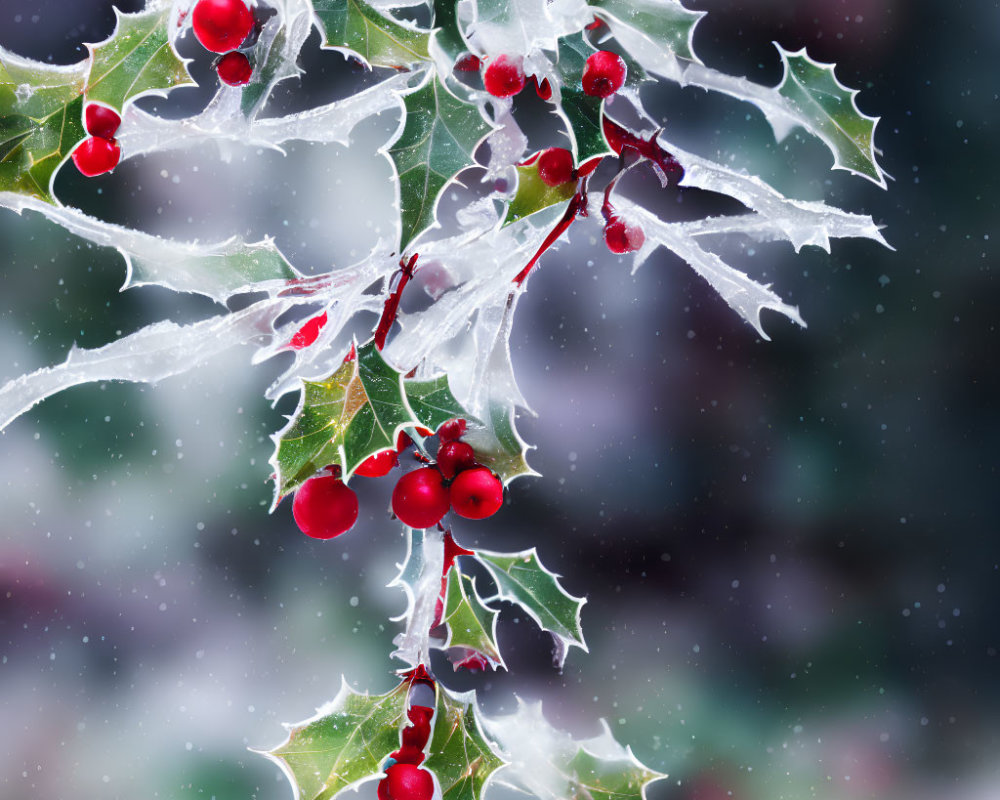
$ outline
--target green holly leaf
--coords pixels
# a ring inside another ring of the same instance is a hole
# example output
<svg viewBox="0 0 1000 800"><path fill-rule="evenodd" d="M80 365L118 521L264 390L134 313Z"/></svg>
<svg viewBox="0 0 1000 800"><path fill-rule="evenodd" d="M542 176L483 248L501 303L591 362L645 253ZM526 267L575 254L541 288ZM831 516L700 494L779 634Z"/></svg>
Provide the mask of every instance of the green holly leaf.
<svg viewBox="0 0 1000 800"><path fill-rule="evenodd" d="M349 50L362 58L372 67L410 68L422 62L429 61L428 45L430 32L406 26L385 16L362 0L313 0L313 7L322 27L324 38L324 47Z"/></svg>
<svg viewBox="0 0 1000 800"><path fill-rule="evenodd" d="M378 774L386 757L399 747L400 730L404 723L409 683L405 681L389 693L381 695L358 694L344 681L336 698L318 711L310 720L290 726L288 740L273 750L260 752L278 763L292 781L298 800L328 800L342 791Z"/></svg>
<svg viewBox="0 0 1000 800"><path fill-rule="evenodd" d="M557 69L561 84L561 114L566 121L572 150L577 164L581 164L594 157L608 155L613 153L604 137L602 125L603 99L585 94L582 88L581 78L587 58L596 51L581 32L573 35L560 38L558 44L558 58Z"/></svg>
<svg viewBox="0 0 1000 800"><path fill-rule="evenodd" d="M552 206L566 202L573 197L576 190L576 181L571 180L553 187L546 184L539 175L537 162L528 165L515 167L518 177L517 190L509 205L503 224L505 226Z"/></svg>
<svg viewBox="0 0 1000 800"><path fill-rule="evenodd" d="M449 636L442 648L463 647L476 651L486 657L495 670L498 666L506 669L496 641L496 625L499 612L486 606L480 598L473 579L461 573L456 566L452 566L447 575L447 585L442 622L448 625Z"/></svg>
<svg viewBox="0 0 1000 800"><path fill-rule="evenodd" d="M506 487L514 478L524 475L538 475L526 462L526 454L529 448L517 432L514 424L515 410L513 406L499 403L491 403L489 408L490 414L490 426L470 424L463 440L473 447L478 463L489 468L500 477Z"/></svg>
<svg viewBox="0 0 1000 800"><path fill-rule="evenodd" d="M556 662L560 667L564 661L569 647L576 646L588 652L579 618L587 599L575 597L567 592L559 582L559 575L550 571L540 562L536 550L533 548L522 552L504 553L476 549L475 557L487 570L497 586L497 598L518 605L545 631L554 637L556 644Z"/></svg>
<svg viewBox="0 0 1000 800"><path fill-rule="evenodd" d="M406 111L405 125L401 137L387 150L399 174L401 225L400 250L404 250L420 234L434 223L437 200L442 190L460 171L474 164L473 154L478 145L491 129L476 105L460 101L446 89L434 72L416 91L404 96Z"/></svg>
<svg viewBox="0 0 1000 800"><path fill-rule="evenodd" d="M543 716L540 703L527 704L519 699L517 712L503 717L482 719L485 730L497 743L509 764L497 779L544 800L561 800L568 798L595 800L644 800L648 783L667 777L641 764L628 748L616 742L602 719L602 734L589 740L577 741L567 734L552 727Z"/></svg>
<svg viewBox="0 0 1000 800"><path fill-rule="evenodd" d="M427 380L404 380L404 386L406 398L413 415L420 425L436 432L439 427L449 420L457 417L476 422L475 418L468 414L450 390L447 375L443 374L433 379Z"/></svg>
<svg viewBox="0 0 1000 800"><path fill-rule="evenodd" d="M381 450L394 447L399 431L416 423L406 403L401 374L387 363L372 342L358 348L355 358L343 364L327 378L319 381L305 381L299 407L287 426L276 437L277 447L271 461L276 471L276 501L327 465L339 463L346 481L362 461Z"/></svg>
<svg viewBox="0 0 1000 800"><path fill-rule="evenodd" d="M439 684L433 734L430 743L429 756L423 765L435 774L441 789L443 800L480 800L487 781L505 762L495 751L493 746L483 734L478 717L474 692L463 694L452 694Z"/></svg>
<svg viewBox="0 0 1000 800"><path fill-rule="evenodd" d="M873 137L878 118L863 115L857 107L855 100L858 90L852 90L840 83L835 74L835 65L820 63L809 57L804 48L793 53L777 45L784 67L784 77L776 89L790 107L797 122L823 141L834 154L834 169L842 169L867 178L885 188L886 184L884 173L876 160Z"/></svg>
<svg viewBox="0 0 1000 800"><path fill-rule="evenodd" d="M453 66L458 57L465 52L468 48L459 26L457 14L457 3L452 0L433 0L433 23L432 40L446 56L449 64Z"/></svg>
<svg viewBox="0 0 1000 800"><path fill-rule="evenodd" d="M88 45L92 61L86 89L87 99L102 102L121 111L127 101L138 96L152 92L163 94L168 90L183 85L194 85L183 60L178 57L169 41L167 31L170 9L169 4L159 9L126 15L115 8L117 21L115 31L106 41L95 45Z"/></svg>
<svg viewBox="0 0 1000 800"><path fill-rule="evenodd" d="M49 203L56 203L52 190L52 183L55 172L66 159L74 146L85 137L82 119L82 95L87 73L87 61L69 67L55 66L28 60L0 47L0 190L38 198Z"/></svg>
<svg viewBox="0 0 1000 800"><path fill-rule="evenodd" d="M706 12L689 10L674 0L590 0L590 5L609 26L612 32L625 48L632 44L632 36L640 36L651 41L660 52L661 56L668 53L691 61L697 60L692 48L692 39L695 26Z"/></svg>

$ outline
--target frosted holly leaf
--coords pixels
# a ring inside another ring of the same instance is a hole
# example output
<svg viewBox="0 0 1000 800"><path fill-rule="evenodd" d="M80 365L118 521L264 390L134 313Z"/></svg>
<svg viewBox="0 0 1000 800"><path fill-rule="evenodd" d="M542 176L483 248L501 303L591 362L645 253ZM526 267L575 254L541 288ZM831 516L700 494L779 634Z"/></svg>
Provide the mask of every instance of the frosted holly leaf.
<svg viewBox="0 0 1000 800"><path fill-rule="evenodd" d="M420 425L436 432L439 427L449 420L457 417L474 420L455 398L450 389L447 375L441 375L433 379L425 380L408 379L404 381L405 396L413 415Z"/></svg>
<svg viewBox="0 0 1000 800"><path fill-rule="evenodd" d="M407 26L389 18L362 0L313 0L313 8L323 30L325 47L348 50L364 59L371 67L410 68L422 62L429 61L428 44L430 36L429 32Z"/></svg>
<svg viewBox="0 0 1000 800"><path fill-rule="evenodd" d="M432 40L446 57L451 67L462 52L467 51L467 46L459 26L457 14L457 3L452 0L433 0L433 25Z"/></svg>
<svg viewBox="0 0 1000 800"><path fill-rule="evenodd" d="M444 187L462 170L474 164L473 154L478 145L491 129L477 106L458 100L444 87L433 70L423 85L403 98L406 110L405 124L401 136L388 150L399 177L401 224L400 250L404 250L419 235L434 224L437 200Z"/></svg>
<svg viewBox="0 0 1000 800"><path fill-rule="evenodd" d="M449 634L443 648L458 647L467 648L483 655L495 670L498 666L506 669L496 641L496 626L499 612L486 606L480 597L473 579L462 573L453 565L448 573L442 622L448 625Z"/></svg>
<svg viewBox="0 0 1000 800"><path fill-rule="evenodd" d="M590 0L590 4L599 18L607 23L612 33L619 42L631 55L648 69L672 77L676 76L679 67L676 61L677 57L692 61L698 60L693 50L693 29L706 12L689 10L675 0Z"/></svg>
<svg viewBox="0 0 1000 800"><path fill-rule="evenodd" d="M784 66L784 76L777 90L805 122L805 127L824 142L834 154L834 167L863 176L886 188L884 173L876 161L873 139L878 118L868 116L861 113L855 102L859 90L852 90L840 83L835 74L835 65L817 62L809 56L804 48L793 53L776 44Z"/></svg>
<svg viewBox="0 0 1000 800"><path fill-rule="evenodd" d="M303 722L288 726L289 736L283 744L269 751L257 751L278 763L292 784L299 800L327 800L379 773L386 757L399 747L399 732L404 723L409 683L405 681L389 693L381 695L358 694L344 680L335 699L318 710L315 716Z"/></svg>
<svg viewBox="0 0 1000 800"><path fill-rule="evenodd" d="M555 186L549 186L539 176L537 161L529 165L516 167L518 179L517 189L514 198L510 201L503 224L508 225L554 205L566 202L573 197L576 190L576 181L571 180Z"/></svg>
<svg viewBox="0 0 1000 800"><path fill-rule="evenodd" d="M650 769L637 760L630 750L615 741L606 724L602 720L602 733L595 738L579 741L551 726L542 714L541 703L526 704L518 698L519 709L513 714L497 718L483 718L483 725L488 735L496 741L509 764L496 777L496 782L522 790L542 800L564 800L568 798L584 798L596 800L645 800L647 784L668 776Z"/></svg>
<svg viewBox="0 0 1000 800"><path fill-rule="evenodd" d="M437 603L440 596L444 557L443 540L441 534L432 529L427 530L409 529L407 554L398 574L388 586L402 588L407 598L407 608L393 621L405 621L405 630L395 637L393 641L397 648L391 655L413 667L430 662L430 630L436 617Z"/></svg>
<svg viewBox="0 0 1000 800"><path fill-rule="evenodd" d="M433 734L428 750L430 754L423 765L437 776L443 800L481 800L486 785L495 772L505 764L483 732L478 719L475 693L452 694L439 684Z"/></svg>
<svg viewBox="0 0 1000 800"><path fill-rule="evenodd" d="M159 3L155 9L127 15L115 8L116 27L111 37L101 43L87 45L91 55L91 66L86 88L87 100L102 102L120 111L128 100L150 92L165 95L167 90L184 85L194 85L183 61L174 51L168 39L167 25L170 14L170 4Z"/></svg>
<svg viewBox="0 0 1000 800"><path fill-rule="evenodd" d="M576 646L588 652L579 618L587 599L575 597L567 592L558 580L560 576L544 567L538 558L537 551L533 548L522 552L502 553L476 549L475 558L486 568L497 587L497 598L518 605L545 631L551 634L555 641L555 661L559 667L563 664L569 647Z"/></svg>
<svg viewBox="0 0 1000 800"><path fill-rule="evenodd" d="M471 424L462 440L472 446L478 463L489 468L499 476L506 487L514 478L524 475L534 475L538 474L527 464L526 456L529 446L519 435L514 424L515 410L513 406L494 402L489 409L490 427Z"/></svg>
<svg viewBox="0 0 1000 800"><path fill-rule="evenodd" d="M76 209L52 205L37 198L0 191L0 205L21 214L26 209L38 212L70 232L101 246L115 247L126 261L127 276L122 289L151 284L162 286L175 291L203 294L222 303L238 292L266 290L265 282L291 280L301 277L270 239L255 243L248 243L234 237L219 243L191 243L167 239L93 218Z"/></svg>
<svg viewBox="0 0 1000 800"><path fill-rule="evenodd" d="M558 45L558 59L557 68L561 84L561 100L559 112L566 122L572 150L577 164L582 164L594 157L613 154L603 134L602 119L604 99L584 94L581 81L587 58L597 51L580 33L560 38Z"/></svg>
<svg viewBox="0 0 1000 800"><path fill-rule="evenodd" d="M267 21L254 47L255 67L250 83L243 88L240 102L243 115L251 116L262 109L276 84L286 79L298 76L302 73L295 62L312 28L312 8L308 0L288 0L278 14Z"/></svg>
<svg viewBox="0 0 1000 800"><path fill-rule="evenodd" d="M359 464L377 452L394 447L398 433L406 427L416 424L404 397L401 374L386 362L372 342L357 348L356 358L344 362L330 377L317 381L303 381L304 387L298 408L286 427L275 436L277 446L270 462L276 471L275 501L303 483L326 465L340 464L345 480L349 478Z"/></svg>

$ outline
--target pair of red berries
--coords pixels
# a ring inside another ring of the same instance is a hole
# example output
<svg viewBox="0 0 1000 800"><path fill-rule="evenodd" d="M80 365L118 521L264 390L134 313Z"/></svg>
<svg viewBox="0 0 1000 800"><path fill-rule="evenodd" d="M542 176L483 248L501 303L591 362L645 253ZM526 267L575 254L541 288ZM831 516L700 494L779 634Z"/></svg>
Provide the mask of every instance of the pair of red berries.
<svg viewBox="0 0 1000 800"><path fill-rule="evenodd" d="M85 129L91 135L73 150L72 159L78 170L87 177L93 177L110 171L116 167L121 157L120 147L114 136L121 123L121 116L112 108L94 103L86 105L84 117Z"/></svg>
<svg viewBox="0 0 1000 800"><path fill-rule="evenodd" d="M477 464L473 448L460 440L466 429L465 419L453 419L441 426L438 432L439 444L436 466L426 466L403 475L397 483L392 495L392 509L397 518L411 528L426 528L437 524L450 509L460 516L469 519L483 519L496 513L503 504L503 486L499 479L487 468Z"/></svg>
<svg viewBox="0 0 1000 800"><path fill-rule="evenodd" d="M612 253L623 254L639 250L645 242L645 236L641 227L629 224L615 214L611 214L604 227L604 237L606 245Z"/></svg>
<svg viewBox="0 0 1000 800"><path fill-rule="evenodd" d="M253 69L246 55L236 50L249 36L254 24L253 14L242 0L199 0L192 11L192 26L195 37L208 51L224 54L214 64L220 79L229 86L243 86L249 82Z"/></svg>
<svg viewBox="0 0 1000 800"><path fill-rule="evenodd" d="M431 800L434 793L434 782L430 772L418 766L424 761L424 749L430 736L430 722L434 712L432 708L424 706L412 706L406 711L411 724L401 732L401 747L391 754L390 758L394 763L385 770L387 776L378 783L377 792L379 800Z"/></svg>
<svg viewBox="0 0 1000 800"><path fill-rule="evenodd" d="M627 72L627 66L621 57L610 51L598 51L588 56L581 78L582 89L586 95L603 98L609 97L616 93L624 84ZM495 97L511 97L524 90L527 80L523 70L523 58L500 55L487 66L483 77L485 90ZM547 79L540 85L536 84L539 94L546 100L551 95L551 88L547 86Z"/></svg>

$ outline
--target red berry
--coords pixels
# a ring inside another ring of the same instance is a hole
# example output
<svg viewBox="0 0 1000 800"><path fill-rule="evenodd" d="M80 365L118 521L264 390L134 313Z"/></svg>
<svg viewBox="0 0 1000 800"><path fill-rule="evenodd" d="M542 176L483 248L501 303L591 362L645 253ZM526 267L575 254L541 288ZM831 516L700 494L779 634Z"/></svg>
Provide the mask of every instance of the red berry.
<svg viewBox="0 0 1000 800"><path fill-rule="evenodd" d="M584 93L590 96L606 98L614 94L624 85L627 69L626 65L621 57L611 51L598 51L588 57L582 75L582 85Z"/></svg>
<svg viewBox="0 0 1000 800"><path fill-rule="evenodd" d="M617 254L622 254L638 250L646 240L641 227L628 225L621 218L614 217L605 225L604 234L605 241L610 251Z"/></svg>
<svg viewBox="0 0 1000 800"><path fill-rule="evenodd" d="M253 26L253 14L242 0L199 0L192 11L192 25L195 37L208 50L218 53L225 53L238 47L248 36Z"/></svg>
<svg viewBox="0 0 1000 800"><path fill-rule="evenodd" d="M467 428L466 420L461 418L454 418L447 421L441 425L437 432L438 437L441 442L457 441L463 436Z"/></svg>
<svg viewBox="0 0 1000 800"><path fill-rule="evenodd" d="M471 53L467 53L458 58L454 66L455 71L470 72L478 72L481 68L481 62L478 57Z"/></svg>
<svg viewBox="0 0 1000 800"><path fill-rule="evenodd" d="M446 479L453 479L458 473L476 466L475 455L473 449L469 444L458 441L449 441L444 443L439 447L437 455L437 466Z"/></svg>
<svg viewBox="0 0 1000 800"><path fill-rule="evenodd" d="M390 449L381 451L369 457L357 467L355 474L364 477L376 478L381 477L389 473L394 467L398 465L398 459L395 451Z"/></svg>
<svg viewBox="0 0 1000 800"><path fill-rule="evenodd" d="M420 728L428 728L432 717L434 713L434 709L430 707L416 705L410 707L407 711L407 716L413 726Z"/></svg>
<svg viewBox="0 0 1000 800"><path fill-rule="evenodd" d="M384 778L378 783L377 790L377 796L378 800L391 800L388 794L388 778Z"/></svg>
<svg viewBox="0 0 1000 800"><path fill-rule="evenodd" d="M85 126L88 133L92 136L111 140L121 124L121 117L115 110L109 107L94 103L89 103L85 110Z"/></svg>
<svg viewBox="0 0 1000 800"><path fill-rule="evenodd" d="M248 84L252 75L253 69L246 55L238 51L234 51L225 54L218 60L215 66L219 77L225 84L236 87Z"/></svg>
<svg viewBox="0 0 1000 800"><path fill-rule="evenodd" d="M503 488L499 479L486 467L478 467L459 473L452 483L450 489L450 498L452 509L460 516L470 519L483 519L496 513L503 504Z"/></svg>
<svg viewBox="0 0 1000 800"><path fill-rule="evenodd" d="M430 772L410 764L401 763L391 766L386 772L386 786L385 793L389 800L431 800L434 793L434 783Z"/></svg>
<svg viewBox="0 0 1000 800"><path fill-rule="evenodd" d="M526 78L522 68L522 58L511 58L506 55L501 55L491 62L484 72L484 86L487 92L496 97L509 97L518 94L526 86Z"/></svg>
<svg viewBox="0 0 1000 800"><path fill-rule="evenodd" d="M565 183L573 179L574 161L572 153L564 148L549 148L540 154L537 164L538 172L541 179L547 186L554 187Z"/></svg>
<svg viewBox="0 0 1000 800"><path fill-rule="evenodd" d="M349 530L357 520L359 509L356 493L334 476L323 476L309 479L296 491L292 509L295 522L303 533L312 538L319 539L328 539L333 538Z"/></svg>
<svg viewBox="0 0 1000 800"><path fill-rule="evenodd" d="M289 342L289 346L293 349L302 349L311 345L315 342L318 337L321 330L325 325L327 321L327 312L325 312L308 320L298 329Z"/></svg>
<svg viewBox="0 0 1000 800"><path fill-rule="evenodd" d="M406 525L413 528L425 528L435 525L449 510L449 493L444 484L444 479L439 470L433 467L423 467L405 474L398 481L393 491L391 502L393 513Z"/></svg>
<svg viewBox="0 0 1000 800"><path fill-rule="evenodd" d="M120 161L121 153L118 143L113 139L107 139L99 137L88 137L72 153L73 162L81 173L88 177L96 176L113 170Z"/></svg>
<svg viewBox="0 0 1000 800"><path fill-rule="evenodd" d="M536 77L533 75L531 79L535 87L536 93L540 99L546 101L551 99L552 93L551 84L547 78L543 78L542 82L539 84Z"/></svg>

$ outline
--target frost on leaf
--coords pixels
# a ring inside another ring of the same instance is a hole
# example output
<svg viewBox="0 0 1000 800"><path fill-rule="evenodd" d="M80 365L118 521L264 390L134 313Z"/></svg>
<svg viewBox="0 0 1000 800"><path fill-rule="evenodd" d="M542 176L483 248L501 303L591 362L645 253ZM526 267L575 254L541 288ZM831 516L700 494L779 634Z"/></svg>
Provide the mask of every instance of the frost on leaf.
<svg viewBox="0 0 1000 800"><path fill-rule="evenodd" d="M496 782L528 793L542 800L563 800L567 798L592 798L596 800L644 800L648 784L668 776L647 768L636 759L630 749L616 742L603 720L601 735L587 740L577 741L567 734L552 727L542 714L541 703L525 703L519 699L517 712L508 716L482 719L485 730L498 744L509 764L496 777Z"/></svg>
<svg viewBox="0 0 1000 800"><path fill-rule="evenodd" d="M409 68L431 59L428 52L429 32L405 25L389 18L362 0L313 0L313 7L324 32L324 47L348 50L362 58L373 67Z"/></svg>
<svg viewBox="0 0 1000 800"><path fill-rule="evenodd" d="M505 54L509 56L529 56L525 71L531 74L532 61L531 56L540 50L554 51L560 37L580 30L592 20L592 12L582 0L564 0L554 3L543 0L475 0L475 17L470 27L470 37L478 48L490 58Z"/></svg>
<svg viewBox="0 0 1000 800"><path fill-rule="evenodd" d="M284 300L264 300L241 311L182 326L169 321L156 323L100 348L89 350L73 348L64 363L19 377L0 388L0 430L42 400L61 390L89 382L112 380L152 383L194 368L233 346L271 337L274 323L292 304Z"/></svg>
<svg viewBox="0 0 1000 800"><path fill-rule="evenodd" d="M299 406L289 424L275 437L276 449L271 461L276 471L275 502L328 465L340 464L346 481L364 459L382 450L393 448L398 435L403 429L416 423L405 401L401 374L387 363L373 343L358 348L356 357L345 362L331 375L319 381L305 381Z"/></svg>
<svg viewBox="0 0 1000 800"><path fill-rule="evenodd" d="M401 221L401 250L405 250L416 237L434 224L437 201L442 190L460 171L474 164L473 155L478 144L492 130L477 106L457 99L445 87L432 69L424 85L404 97L406 111L405 124L401 136L387 151L397 170Z"/></svg>
<svg viewBox="0 0 1000 800"><path fill-rule="evenodd" d="M499 612L485 605L480 597L474 579L461 573L454 564L448 572L447 584L442 621L448 626L449 634L443 648L466 648L485 657L492 668L506 668L496 640L496 626Z"/></svg>
<svg viewBox="0 0 1000 800"><path fill-rule="evenodd" d="M0 191L0 205L19 213L26 209L38 212L70 232L101 246L116 248L126 261L127 274L122 290L151 283L176 291L202 294L221 302L240 292L263 291L300 277L270 239L255 243L247 243L234 237L219 243L197 244L170 240L96 219L70 207L50 205L38 199Z"/></svg>
<svg viewBox="0 0 1000 800"><path fill-rule="evenodd" d="M497 587L497 599L516 604L536 622L541 629L551 634L555 641L554 663L561 667L565 660L569 647L576 646L587 652L580 620L581 611L587 598L577 598L567 592L560 583L558 575L545 568L538 558L537 551L533 548L522 552L504 553L481 550L475 550L475 558L486 568Z"/></svg>
<svg viewBox="0 0 1000 800"><path fill-rule="evenodd" d="M253 116L264 107L274 87L280 82L289 78L298 77L301 73L296 61L312 28L312 8L308 0L285 0L279 4L279 13L267 21L254 48L256 65L249 84L242 89L240 98L241 110L245 116ZM219 90L224 92L228 90L224 87Z"/></svg>
<svg viewBox="0 0 1000 800"><path fill-rule="evenodd" d="M86 87L87 100L105 103L120 111L129 100L150 93L165 95L167 90L184 85L193 85L184 62L178 57L168 39L167 31L170 7L167 2L150 3L150 9L136 14L124 14L115 7L116 25L114 33L104 42L88 45L91 55L91 64Z"/></svg>
<svg viewBox="0 0 1000 800"><path fill-rule="evenodd" d="M430 663L430 643L429 632L435 617L437 601L440 595L444 556L442 535L433 529L424 530L408 529L408 545L406 559L399 567L400 572L388 586L403 588L407 598L407 609L393 621L404 621L404 630L393 639L397 649L391 655L412 667Z"/></svg>
<svg viewBox="0 0 1000 800"><path fill-rule="evenodd" d="M423 766L435 773L440 787L442 800L481 800L485 786L494 774L506 763L483 734L474 693L453 694L439 684L433 734L430 742L429 755Z"/></svg>
<svg viewBox="0 0 1000 800"><path fill-rule="evenodd" d="M399 733L407 718L405 713L409 683L405 681L393 690L383 695L358 694L344 681L335 699L318 710L316 715L310 719L290 726L288 740L278 747L261 753L278 763L295 789L298 800L328 800L343 791L377 775L387 756L399 746Z"/></svg>

